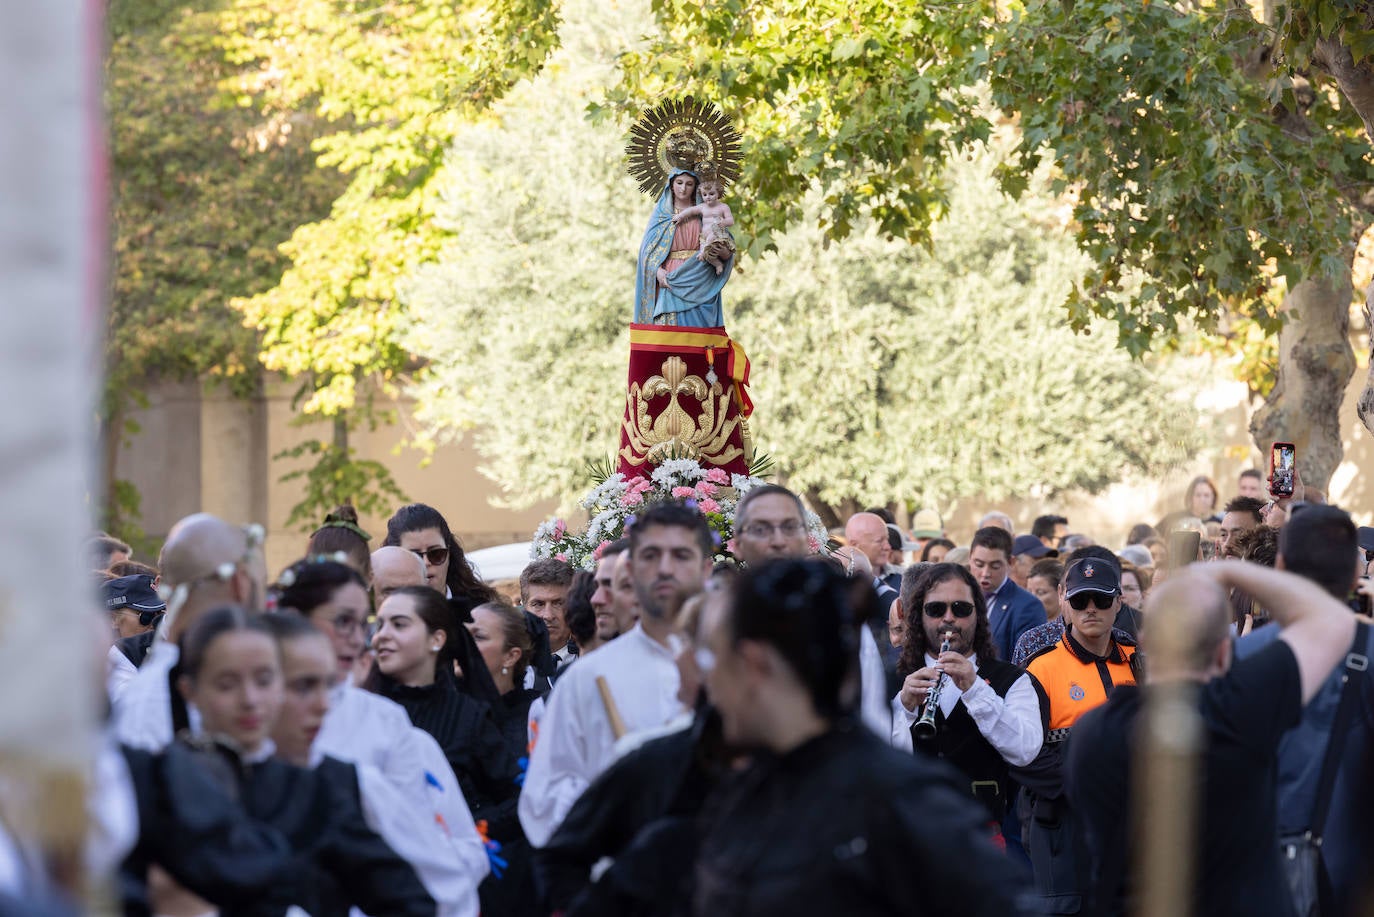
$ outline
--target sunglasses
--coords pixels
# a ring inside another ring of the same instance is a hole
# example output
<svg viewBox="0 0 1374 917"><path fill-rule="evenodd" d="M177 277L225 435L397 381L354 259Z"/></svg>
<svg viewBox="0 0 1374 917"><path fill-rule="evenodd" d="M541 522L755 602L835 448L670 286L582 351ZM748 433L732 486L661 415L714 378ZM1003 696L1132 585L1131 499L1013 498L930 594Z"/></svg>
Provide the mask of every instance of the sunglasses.
<svg viewBox="0 0 1374 917"><path fill-rule="evenodd" d="M1099 610L1109 609L1115 600L1115 596L1098 592L1076 594L1068 599L1071 606L1074 610L1081 611L1085 610L1090 602Z"/></svg>
<svg viewBox="0 0 1374 917"><path fill-rule="evenodd" d="M411 549L411 552L422 558L429 564L433 566L437 566L443 564L449 558L449 550L447 547L439 546L426 549Z"/></svg>
<svg viewBox="0 0 1374 917"><path fill-rule="evenodd" d="M972 602L962 601L952 602L928 602L923 606L924 614L928 617L935 619L944 617L947 611L952 612L956 618L966 618L974 613L975 607Z"/></svg>

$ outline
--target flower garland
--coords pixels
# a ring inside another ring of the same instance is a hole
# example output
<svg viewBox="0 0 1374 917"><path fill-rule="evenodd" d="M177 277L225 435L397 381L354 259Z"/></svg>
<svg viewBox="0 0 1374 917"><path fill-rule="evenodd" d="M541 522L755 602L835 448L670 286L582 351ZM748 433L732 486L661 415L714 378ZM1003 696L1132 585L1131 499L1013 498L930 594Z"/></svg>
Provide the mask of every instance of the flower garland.
<svg viewBox="0 0 1374 917"><path fill-rule="evenodd" d="M707 468L690 459L671 459L661 463L647 476L636 476L628 479L621 473L612 474L592 489L578 504L588 513L589 521L584 531L574 533L562 518L548 519L535 530L531 548L531 558L554 558L568 563L575 568L593 570L604 548L623 535L627 526L647 504L673 500L682 501L703 514L716 537L715 561L734 561L734 514L739 501L748 491L766 482L758 478L728 473L718 467ZM826 535L818 515L807 511L805 517L811 551L818 551Z"/></svg>

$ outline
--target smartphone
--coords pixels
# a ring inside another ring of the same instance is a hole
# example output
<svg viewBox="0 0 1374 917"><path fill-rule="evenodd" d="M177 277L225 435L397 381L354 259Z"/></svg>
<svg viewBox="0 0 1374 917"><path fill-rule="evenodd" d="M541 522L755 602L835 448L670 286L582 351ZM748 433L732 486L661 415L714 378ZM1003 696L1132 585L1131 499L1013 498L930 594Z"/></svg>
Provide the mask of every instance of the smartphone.
<svg viewBox="0 0 1374 917"><path fill-rule="evenodd" d="M1181 530L1172 532L1168 536L1168 563L1169 569L1174 570L1198 561L1200 552L1201 537L1200 532Z"/></svg>
<svg viewBox="0 0 1374 917"><path fill-rule="evenodd" d="M1276 497L1292 496L1294 488L1295 448L1294 443L1282 442L1274 442L1271 447L1270 464L1270 494Z"/></svg>

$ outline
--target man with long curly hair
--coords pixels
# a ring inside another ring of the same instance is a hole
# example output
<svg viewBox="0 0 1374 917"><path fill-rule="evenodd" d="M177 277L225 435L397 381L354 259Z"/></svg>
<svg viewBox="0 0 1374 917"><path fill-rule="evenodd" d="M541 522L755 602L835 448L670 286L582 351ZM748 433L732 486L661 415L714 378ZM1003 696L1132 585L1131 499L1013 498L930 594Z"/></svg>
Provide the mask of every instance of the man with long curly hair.
<svg viewBox="0 0 1374 917"><path fill-rule="evenodd" d="M893 700L893 745L948 760L967 776L970 793L987 807L991 819L999 823L1007 812L1012 785L1008 769L1029 764L1039 754L1045 734L1045 720L1034 681L1024 669L999 660L993 645L986 604L974 576L960 565L941 563L927 569L905 600L906 637L897 671L906 673L901 691ZM918 727L935 685L943 677L933 715L934 733ZM939 650L947 638L948 650Z"/></svg>

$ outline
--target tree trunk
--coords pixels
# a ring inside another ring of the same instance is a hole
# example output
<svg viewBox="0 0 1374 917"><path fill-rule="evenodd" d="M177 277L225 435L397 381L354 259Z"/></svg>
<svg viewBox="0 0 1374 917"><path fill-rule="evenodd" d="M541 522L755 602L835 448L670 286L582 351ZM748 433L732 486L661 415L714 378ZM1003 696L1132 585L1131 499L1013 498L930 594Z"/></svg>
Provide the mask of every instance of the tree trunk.
<svg viewBox="0 0 1374 917"><path fill-rule="evenodd" d="M1365 289L1364 316L1369 335L1370 364L1367 371L1366 382L1357 406L1357 413L1366 428L1374 433L1374 281Z"/></svg>
<svg viewBox="0 0 1374 917"><path fill-rule="evenodd" d="M1374 70L1366 63L1355 64L1349 49L1341 42L1334 39L1323 39L1316 42L1313 52L1313 60L1334 78L1343 95L1361 118L1368 138L1374 141Z"/></svg>
<svg viewBox="0 0 1374 917"><path fill-rule="evenodd" d="M1305 484L1324 491L1343 456L1340 415L1344 395L1356 365L1349 339L1350 276L1348 271L1331 281L1305 280L1290 291L1285 301L1286 322L1280 334L1280 358L1277 382L1266 402L1253 418L1249 429L1260 451L1267 455L1272 441L1292 442L1296 445L1298 469Z"/></svg>

